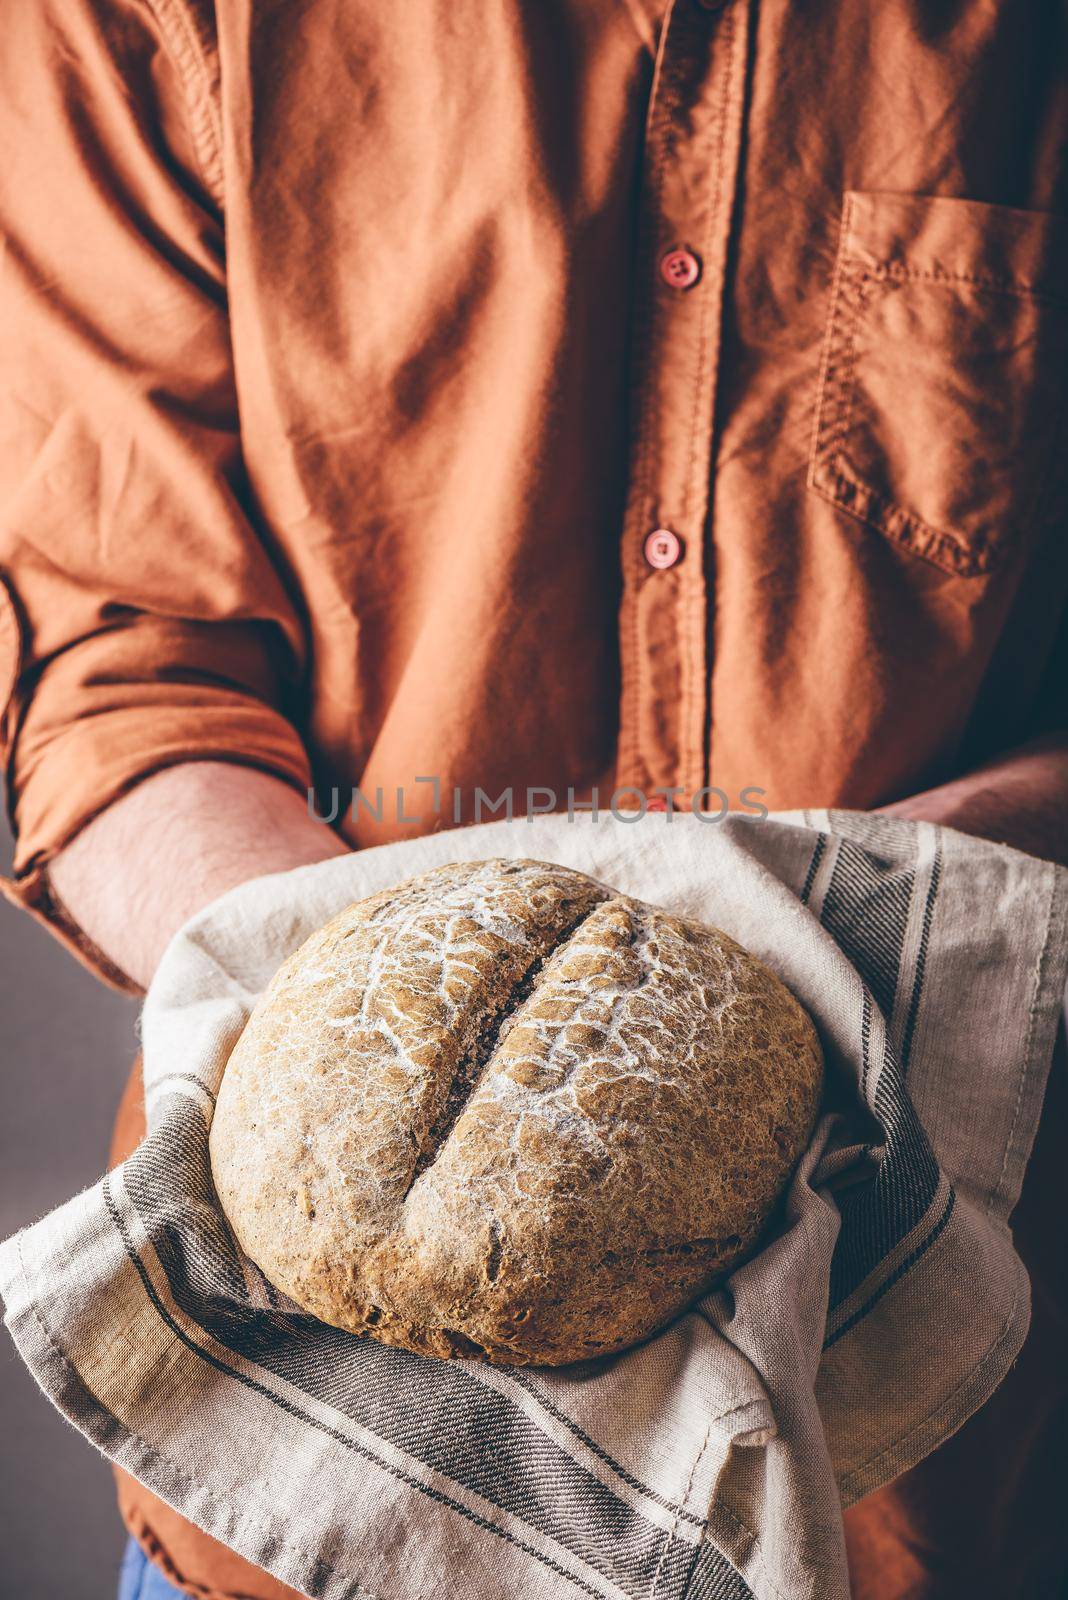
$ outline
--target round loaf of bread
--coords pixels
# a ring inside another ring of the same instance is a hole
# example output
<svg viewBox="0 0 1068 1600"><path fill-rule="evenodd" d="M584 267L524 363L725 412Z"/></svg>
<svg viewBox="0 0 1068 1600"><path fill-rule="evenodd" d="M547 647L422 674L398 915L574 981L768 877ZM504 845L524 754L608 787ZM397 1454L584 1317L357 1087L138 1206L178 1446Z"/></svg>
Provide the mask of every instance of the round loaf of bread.
<svg viewBox="0 0 1068 1600"><path fill-rule="evenodd" d="M542 862L496 860L447 865L345 909L286 960L253 1012L227 1064L210 1133L211 1164L218 1195L240 1245L273 1284L322 1321L432 1356L480 1356L500 1364L562 1364L622 1349L661 1327L754 1247L814 1125L823 1064L815 1030L805 1011L775 975L725 934L623 896L577 872Z"/></svg>

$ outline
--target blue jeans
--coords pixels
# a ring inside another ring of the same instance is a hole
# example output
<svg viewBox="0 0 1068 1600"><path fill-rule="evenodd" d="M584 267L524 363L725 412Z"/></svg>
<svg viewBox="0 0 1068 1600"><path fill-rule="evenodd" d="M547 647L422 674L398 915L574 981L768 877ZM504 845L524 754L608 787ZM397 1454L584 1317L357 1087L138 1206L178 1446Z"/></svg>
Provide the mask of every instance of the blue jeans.
<svg viewBox="0 0 1068 1600"><path fill-rule="evenodd" d="M188 1596L170 1584L159 1569L147 1559L134 1539L130 1538L127 1544L121 1565L117 1600L188 1600Z"/></svg>

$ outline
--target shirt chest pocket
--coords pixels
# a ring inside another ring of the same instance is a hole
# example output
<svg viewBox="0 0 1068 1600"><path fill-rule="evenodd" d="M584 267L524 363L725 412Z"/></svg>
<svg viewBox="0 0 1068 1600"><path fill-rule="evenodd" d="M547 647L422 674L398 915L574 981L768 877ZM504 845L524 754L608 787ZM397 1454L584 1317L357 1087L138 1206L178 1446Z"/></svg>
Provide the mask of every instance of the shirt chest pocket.
<svg viewBox="0 0 1068 1600"><path fill-rule="evenodd" d="M1068 218L952 199L850 192L845 197L841 236L823 355L809 482L813 490L916 555L960 577L982 576L994 570L1004 555L1021 545L1042 516L1058 454L1065 448L1062 413L1068 381Z"/></svg>

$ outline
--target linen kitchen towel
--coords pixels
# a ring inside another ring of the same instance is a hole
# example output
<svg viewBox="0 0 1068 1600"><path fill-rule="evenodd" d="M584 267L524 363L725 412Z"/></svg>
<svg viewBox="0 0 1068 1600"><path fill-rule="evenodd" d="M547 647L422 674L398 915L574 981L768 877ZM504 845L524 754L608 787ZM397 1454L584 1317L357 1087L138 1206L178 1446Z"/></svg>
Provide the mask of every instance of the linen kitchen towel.
<svg viewBox="0 0 1068 1600"><path fill-rule="evenodd" d="M763 820L734 816L715 824L689 816L497 822L374 849L245 884L201 912L172 940L145 1004L142 1027L149 1135L131 1158L99 1184L0 1246L0 1283L14 1340L48 1396L91 1441L195 1523L297 1589L325 1600L509 1600L587 1596L595 1600L848 1600L841 1508L920 1460L990 1395L1020 1348L1028 1326L1029 1286L1007 1227L1035 1132L1068 971L1068 873L1024 855L925 824L844 812L810 812ZM446 861L495 856L558 860L635 896L722 927L776 970L816 1019L828 1064L826 1107L764 1247L693 1309L639 1349L575 1368L510 1370L426 1359L321 1325L278 1295L237 1249L213 1196L206 1141L220 1075L251 1008L282 959L343 905Z"/></svg>

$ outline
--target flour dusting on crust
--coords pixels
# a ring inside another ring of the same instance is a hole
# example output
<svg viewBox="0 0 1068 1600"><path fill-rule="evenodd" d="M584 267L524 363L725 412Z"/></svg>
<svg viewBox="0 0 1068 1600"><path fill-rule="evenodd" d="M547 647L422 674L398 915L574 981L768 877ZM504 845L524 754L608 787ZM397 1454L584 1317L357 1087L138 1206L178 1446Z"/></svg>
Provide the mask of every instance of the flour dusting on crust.
<svg viewBox="0 0 1068 1600"><path fill-rule="evenodd" d="M244 1249L273 1283L321 1320L428 1354L558 1364L623 1348L654 1331L752 1249L812 1129L823 1065L812 1021L776 976L725 935L618 894L581 874L545 862L493 861L449 865L345 909L286 962L255 1009L228 1063L210 1138L218 1195Z"/></svg>

